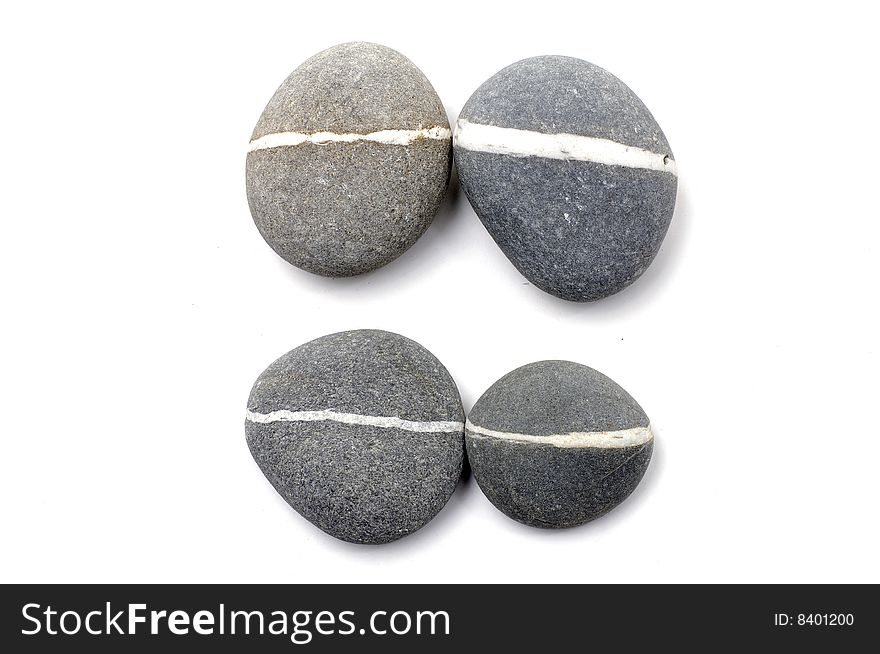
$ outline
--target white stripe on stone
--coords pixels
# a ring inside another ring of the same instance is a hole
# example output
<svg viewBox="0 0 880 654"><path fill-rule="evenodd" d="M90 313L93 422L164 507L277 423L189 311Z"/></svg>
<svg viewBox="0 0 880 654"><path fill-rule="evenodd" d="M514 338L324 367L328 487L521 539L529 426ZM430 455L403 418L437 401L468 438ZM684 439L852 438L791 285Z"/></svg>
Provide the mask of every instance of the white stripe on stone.
<svg viewBox="0 0 880 654"><path fill-rule="evenodd" d="M278 410L267 413L259 413L247 409L247 421L259 424L266 424L278 422L299 422L332 421L346 424L363 425L384 428L393 428L422 433L434 433L461 432L464 428L464 423L453 421L412 421L390 416L375 416L338 412L331 410L296 411L284 410Z"/></svg>
<svg viewBox="0 0 880 654"><path fill-rule="evenodd" d="M429 128L410 130L382 130L364 134L352 133L317 132L312 133L284 132L268 134L253 140L249 143L248 152L279 147L294 146L306 143L321 145L332 143L350 143L358 141L366 141L390 145L408 145L420 139L443 140L452 138L451 130L446 127L436 126Z"/></svg>
<svg viewBox="0 0 880 654"><path fill-rule="evenodd" d="M479 437L495 438L512 441L550 445L561 448L622 448L642 445L653 439L653 434L650 426L612 431L575 432L547 435L537 435L493 430L475 425L468 420L466 424L467 431Z"/></svg>
<svg viewBox="0 0 880 654"><path fill-rule="evenodd" d="M607 165L646 169L677 174L675 161L667 155L653 152L606 139L565 133L552 134L474 123L461 119L455 125L454 144L467 150L520 157L540 157L554 159L593 162Z"/></svg>

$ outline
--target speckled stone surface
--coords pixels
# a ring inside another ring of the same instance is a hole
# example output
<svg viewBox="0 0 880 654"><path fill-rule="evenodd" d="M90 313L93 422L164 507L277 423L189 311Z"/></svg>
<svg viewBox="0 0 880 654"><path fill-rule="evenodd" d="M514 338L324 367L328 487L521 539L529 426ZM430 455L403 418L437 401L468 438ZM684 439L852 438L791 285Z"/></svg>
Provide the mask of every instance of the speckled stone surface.
<svg viewBox="0 0 880 654"><path fill-rule="evenodd" d="M572 160L514 156L470 150L455 146L454 151L461 186L483 224L513 264L529 281L548 293L573 301L597 300L622 290L645 272L659 250L673 214L678 178L668 172ZM522 60L502 70L478 88L461 110L459 121L552 134L570 134L605 139L673 158L668 142L647 108L625 84L601 68L573 57L547 56Z"/></svg>
<svg viewBox="0 0 880 654"><path fill-rule="evenodd" d="M418 433L405 429L341 423L327 420L256 423L249 419L245 423L247 443L255 460L272 485L297 512L330 535L355 543L386 543L420 529L438 513L451 496L461 475L464 454L463 427L452 432ZM384 331L358 330L324 336L298 347L275 361L257 378L248 401L248 411L263 414L281 411L333 411L351 414L392 417L413 421L446 421L463 423L464 415L457 387L444 366L427 350L408 338Z"/></svg>
<svg viewBox="0 0 880 654"><path fill-rule="evenodd" d="M649 426L648 417L635 400L613 380L586 366L566 361L541 361L521 367L504 376L485 392L469 414L466 441L468 460L478 484L490 501L509 517L528 525L547 528L571 527L590 521L608 512L632 493L647 469L653 450L653 438L640 445L628 447L559 447L538 442L521 442L475 433L473 426L494 430L543 437L574 432L611 432Z"/></svg>
<svg viewBox="0 0 880 654"><path fill-rule="evenodd" d="M348 143L310 143L249 151L246 166L247 197L254 220L262 236L279 255L294 265L317 274L334 277L356 275L385 265L405 252L431 224L446 191L451 163L451 139L423 139L404 145L359 141ZM292 72L270 100L252 133L252 140L282 132L312 133L323 132L366 134L384 130L414 130L449 126L443 105L428 80L410 60L390 48L370 43L343 43L316 54Z"/></svg>

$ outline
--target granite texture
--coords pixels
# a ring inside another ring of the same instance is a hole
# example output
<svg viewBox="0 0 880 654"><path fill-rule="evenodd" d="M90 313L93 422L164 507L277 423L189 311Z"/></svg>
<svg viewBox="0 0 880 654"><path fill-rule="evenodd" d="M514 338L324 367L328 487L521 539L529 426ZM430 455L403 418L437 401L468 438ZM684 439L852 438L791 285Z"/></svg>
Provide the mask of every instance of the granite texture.
<svg viewBox="0 0 880 654"><path fill-rule="evenodd" d="M463 471L463 431L424 434L397 428L350 424L324 420L307 422L245 423L246 439L254 459L273 486L297 512L330 535L355 543L386 543L416 531L432 519L449 500ZM376 330L359 330L327 335L296 348L271 364L258 378L248 400L248 410L263 414L281 410L298 411L332 410L341 413L395 417L412 421L464 421L464 415L456 385L442 364L422 346L400 335Z"/></svg>
<svg viewBox="0 0 880 654"><path fill-rule="evenodd" d="M467 457L475 478L488 499L509 517L531 526L553 528L577 526L605 514L629 496L645 474L653 449L653 439L639 446L610 448L594 447L565 448L542 443L514 441L478 434L468 429L466 433ZM611 379L588 367L567 361L543 361L526 365L507 374L490 387L477 402L468 418L469 423L486 429L542 436L573 432L613 431L649 426L648 417L635 400Z"/></svg>
<svg viewBox="0 0 880 654"><path fill-rule="evenodd" d="M320 275L338 277L360 274L389 263L409 248L429 226L445 194L451 166L451 139L419 139L408 145L392 145L367 141L319 144L307 143L248 152L246 166L246 191L252 215L261 235L280 256L298 267ZM450 126L441 101L421 71L404 56L388 47L367 43L344 43L309 58L288 77L269 102L252 133L252 140L278 132L364 134L384 130L412 130Z"/></svg>
<svg viewBox="0 0 880 654"><path fill-rule="evenodd" d="M548 293L572 301L593 301L623 290L644 272L658 252L673 215L678 178L668 172L579 161L515 156L474 151L455 146L454 155L461 186L483 224L513 264L529 281ZM606 139L673 158L669 144L647 108L625 84L603 69L581 60L567 57L545 56L520 61L500 71L476 90L461 111L459 118L474 123L554 134L562 133Z"/></svg>

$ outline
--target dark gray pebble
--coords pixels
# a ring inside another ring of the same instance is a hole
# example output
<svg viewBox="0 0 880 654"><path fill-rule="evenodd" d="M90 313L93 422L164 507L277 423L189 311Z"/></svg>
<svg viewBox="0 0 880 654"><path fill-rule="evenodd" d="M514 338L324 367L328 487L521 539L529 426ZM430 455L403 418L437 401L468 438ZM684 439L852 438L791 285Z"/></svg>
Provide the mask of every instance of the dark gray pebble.
<svg viewBox="0 0 880 654"><path fill-rule="evenodd" d="M355 330L321 337L298 347L275 361L258 377L249 397L245 431L249 449L263 473L287 502L305 518L335 538L357 543L385 543L419 530L437 514L450 498L462 473L464 416L457 386L443 365L422 346L400 335L378 330Z"/></svg>
<svg viewBox="0 0 880 654"><path fill-rule="evenodd" d="M589 367L566 361L541 361L523 366L502 377L484 393L468 416L466 435L467 456L475 478L488 499L506 515L527 525L549 528L571 527L590 521L611 510L632 493L644 474L653 452L653 438L648 417L635 400L614 381Z"/></svg>
<svg viewBox="0 0 880 654"><path fill-rule="evenodd" d="M523 60L505 68L480 86L463 108L456 126L454 155L461 186L483 224L512 263L529 281L548 293L572 301L598 300L621 290L638 278L655 258L672 219L677 189L677 173L669 144L648 109L624 83L606 71L578 58L543 56Z"/></svg>

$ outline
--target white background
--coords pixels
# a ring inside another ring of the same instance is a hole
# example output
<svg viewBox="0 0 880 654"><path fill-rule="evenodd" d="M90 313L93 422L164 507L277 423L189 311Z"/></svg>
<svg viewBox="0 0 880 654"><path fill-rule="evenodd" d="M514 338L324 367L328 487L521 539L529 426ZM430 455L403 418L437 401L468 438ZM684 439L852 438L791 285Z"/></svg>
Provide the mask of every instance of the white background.
<svg viewBox="0 0 880 654"><path fill-rule="evenodd" d="M728 12L708 3L542 2L530 3L245 3L234 9L215 3L21 3L0 15L2 77L0 183L2 314L0 501L0 580L127 582L523 581L638 582L880 582L878 511L878 187L877 22L860 3L739 3ZM270 250L253 226L244 192L244 149L263 106L292 68L326 46L366 39L399 49L423 70L444 100L451 122L476 86L510 62L536 54L571 54L606 68L628 83L651 109L671 143L680 171L679 199L670 231L655 263L633 287L605 301L581 306L553 298L525 282L488 236L455 183L435 223L410 251L386 268L351 280L322 279L290 267ZM550 532L518 525L493 508L470 478L436 519L419 532L385 547L358 546L335 541L295 514L272 489L248 454L242 426L252 380L278 355L319 335L351 328L384 328L415 338L443 361L458 382L466 411L495 379L523 363L546 358L574 359L607 373L640 400L657 430L655 457L637 493L609 515L581 528Z"/></svg>

